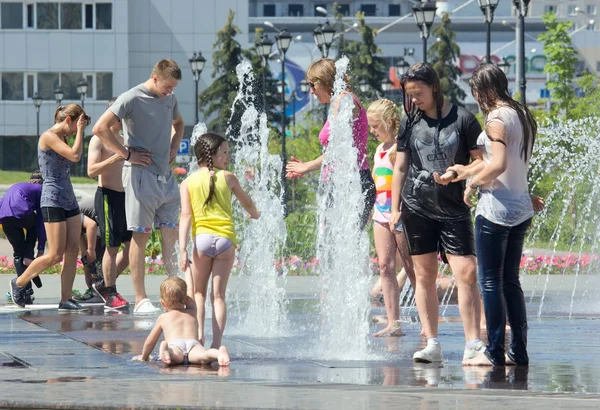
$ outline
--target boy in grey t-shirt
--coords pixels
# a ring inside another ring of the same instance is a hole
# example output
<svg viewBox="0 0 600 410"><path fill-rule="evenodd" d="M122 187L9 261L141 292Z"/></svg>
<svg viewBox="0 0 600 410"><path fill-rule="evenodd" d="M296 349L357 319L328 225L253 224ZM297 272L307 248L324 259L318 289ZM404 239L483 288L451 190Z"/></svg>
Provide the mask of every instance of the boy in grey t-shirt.
<svg viewBox="0 0 600 410"><path fill-rule="evenodd" d="M120 95L116 102L104 113L95 125L93 132L106 146L126 160L123 170L123 184L125 191L125 207L128 230L134 231L130 249L130 264L136 299L134 313L154 313L158 311L147 298L144 281L145 257L145 247L153 226L160 228L162 240L163 258L169 276L176 274L175 243L177 236L179 213L179 193L177 184L169 165L177 153L184 129L184 124L178 108L177 99L172 93L181 79L181 71L176 62L166 58L156 64L149 79L145 82ZM125 147L118 142L110 130L118 121L122 121ZM176 131L171 137L173 127Z"/></svg>

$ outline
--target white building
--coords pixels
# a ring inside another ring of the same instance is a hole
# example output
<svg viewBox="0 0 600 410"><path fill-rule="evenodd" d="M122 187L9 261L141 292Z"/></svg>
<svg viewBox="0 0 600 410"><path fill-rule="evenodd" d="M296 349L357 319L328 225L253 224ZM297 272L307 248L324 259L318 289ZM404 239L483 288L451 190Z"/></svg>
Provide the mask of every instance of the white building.
<svg viewBox="0 0 600 410"><path fill-rule="evenodd" d="M0 0L0 169L13 169L35 162L36 113L31 98L38 91L44 99L40 113L40 130L51 126L56 104L53 91L59 84L65 91L64 103L80 101L75 85L84 76L89 84L84 106L94 121L105 111L106 100L147 79L154 64L161 58L174 58L182 68L183 80L176 90L184 121L190 127L194 121L194 84L188 61L194 51L201 51L208 61L200 79L200 91L212 82L212 47L218 30L224 26L230 8L236 13L235 23L243 32L238 38L244 48L253 41L255 28L262 27L272 37L274 30L264 26L265 19L301 38L293 42L287 54L289 65L285 75L294 79L287 84L293 88L311 61L320 57L312 38L313 29L328 18L315 10L323 6L330 14L335 0L106 0L102 1L50 0L32 0L18 1ZM544 30L540 14L553 9L561 19L569 19L575 23L573 41L580 54L582 66L596 73L600 70L600 23L589 24L589 20L596 19L600 0L535 0L530 3L530 15L526 18L527 84L527 101L536 102L544 92L545 80L542 46L535 38ZM375 40L392 67L401 55L410 63L422 60L422 43L412 16L394 24L400 17L411 13L413 2L406 0L338 0L348 26L353 25L355 12L364 11L367 24L376 29L383 29ZM458 62L466 79L485 55L485 24L476 0L449 0L436 2L440 10L450 11L461 54ZM500 0L492 28L492 48L496 59L504 58L514 62L516 53L514 42L516 17L510 0ZM515 91L515 67L514 63L508 76ZM349 27L346 38L358 39L356 32ZM279 76L279 64L273 64L273 72ZM397 81L394 70L390 67L390 78Z"/></svg>
<svg viewBox="0 0 600 410"><path fill-rule="evenodd" d="M596 73L600 72L600 21L589 24L591 20L598 18L597 11L600 7L600 0L534 0L530 4L529 14L526 18L526 55L527 101L533 103L539 100L544 93L546 76L543 70L546 60L537 37L545 29L540 16L551 9L562 19L574 21L572 42L580 54L580 66ZM355 40L359 38L352 26L357 12L364 11L366 24L377 30L383 29L377 36L375 41L392 67L399 57L403 57L410 63L422 61L422 41L412 15L398 22L401 16L410 15L415 2L406 0L337 0L345 17L346 31L344 37ZM295 36L301 36L301 40L293 42L287 54L287 58L305 69L312 59L319 58L320 54L313 41L312 30L327 20L334 22L332 15L334 0L249 0L250 22L250 34L249 39L253 39L254 28L262 26L271 37L277 32L264 24L266 20L280 28L284 27ZM463 80L469 79L471 73L486 56L486 34L483 14L476 0L448 0L437 2L438 12L446 11L451 13L452 24L461 53L458 63L463 72ZM508 76L511 83L511 91L518 91L518 86L515 82L516 59L515 30L517 19L511 0L500 0L494 16L491 40L492 59L496 62L506 58L512 65ZM461 83L467 94L467 103L474 103L465 81ZM326 8L329 18L319 12L316 7ZM390 67L390 78L398 84L394 71ZM430 36L429 44L435 41L435 36ZM336 50L329 54L336 57ZM274 72L280 71L273 65Z"/></svg>
<svg viewBox="0 0 600 410"><path fill-rule="evenodd" d="M188 60L194 52L201 50L207 62L200 81L200 90L212 81L212 46L216 38L216 33L225 23L230 8L236 13L235 23L246 33L248 29L248 0L106 0L102 1L48 0L14 1L0 0L0 169L10 169L13 164L25 162L17 157L35 152L35 141L21 136L36 136L36 111L31 98L38 91L44 99L40 113L40 130L50 128L57 105L53 90L60 85L65 91L63 104L80 101L75 85L84 76L90 84L85 99L85 109L95 121L104 111L108 99L146 80L156 62L163 58L173 58L182 68L183 79L176 90L180 108L186 125L194 125L194 83ZM15 148L23 152L15 155Z"/></svg>

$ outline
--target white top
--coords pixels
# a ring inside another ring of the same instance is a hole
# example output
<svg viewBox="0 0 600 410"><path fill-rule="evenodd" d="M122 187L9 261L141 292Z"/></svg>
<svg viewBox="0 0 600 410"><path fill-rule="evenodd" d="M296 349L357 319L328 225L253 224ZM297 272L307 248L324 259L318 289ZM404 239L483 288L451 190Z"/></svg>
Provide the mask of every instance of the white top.
<svg viewBox="0 0 600 410"><path fill-rule="evenodd" d="M512 107L502 106L490 112L486 120L486 125L492 122L499 122L506 128L505 140L507 147L506 170L492 182L480 186L481 195L477 206L476 215L481 215L495 224L506 226L517 226L533 216L534 212L529 193L527 177L529 164L529 157L526 162L521 156L523 133L522 127L517 113ZM486 164L490 164L492 157L491 141L484 130L478 137L477 144L483 155L483 159Z"/></svg>

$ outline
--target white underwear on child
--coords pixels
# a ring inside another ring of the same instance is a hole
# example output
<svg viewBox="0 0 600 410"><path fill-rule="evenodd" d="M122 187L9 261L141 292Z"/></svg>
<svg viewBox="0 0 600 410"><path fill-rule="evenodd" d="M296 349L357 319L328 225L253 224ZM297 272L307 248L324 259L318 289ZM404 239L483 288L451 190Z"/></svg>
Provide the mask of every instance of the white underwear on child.
<svg viewBox="0 0 600 410"><path fill-rule="evenodd" d="M182 351L184 356L184 363L187 364L188 360L188 355L192 348L196 345L200 344L199 340L191 339L174 339L168 343L168 347L171 348L176 347Z"/></svg>

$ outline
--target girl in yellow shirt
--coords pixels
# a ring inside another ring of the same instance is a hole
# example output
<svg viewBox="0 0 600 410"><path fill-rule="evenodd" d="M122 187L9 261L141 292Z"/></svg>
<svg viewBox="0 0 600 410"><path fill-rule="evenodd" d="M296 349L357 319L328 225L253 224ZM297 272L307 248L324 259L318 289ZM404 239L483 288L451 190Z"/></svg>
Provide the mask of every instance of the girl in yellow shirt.
<svg viewBox="0 0 600 410"><path fill-rule="evenodd" d="M204 346L204 333L205 305L208 282L212 272L212 287L211 298L213 310L212 321L213 339L211 347L218 349L221 345L222 336L226 322L226 312L225 295L227 283L234 263L236 239L231 204L231 192L235 195L244 209L248 212L251 218L256 219L260 216L252 200L241 187L236 176L225 170L229 162L229 146L224 137L213 133L206 133L199 138L194 148L195 153L200 169L189 176L180 186L181 206L180 231L179 238L181 260L180 267L184 271L191 265L193 277L194 298L198 307L197 316L199 327L199 340ZM190 227L192 231L194 250L190 263L187 251Z"/></svg>

